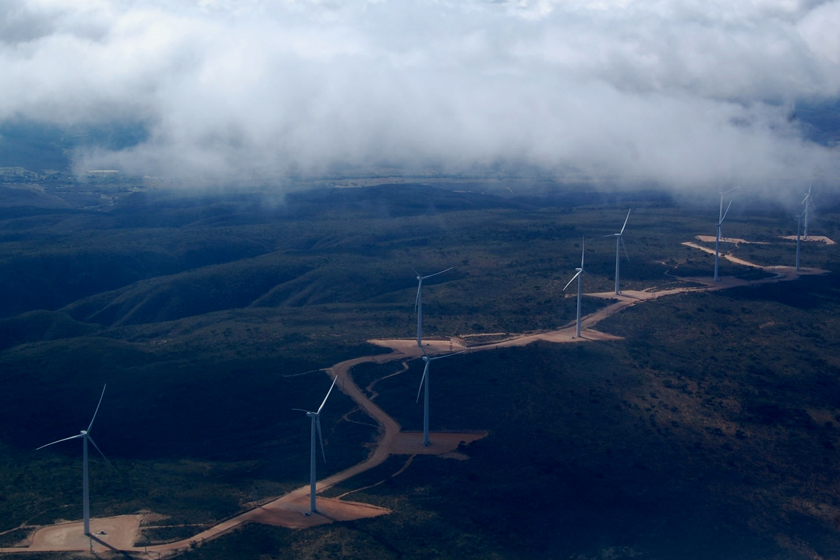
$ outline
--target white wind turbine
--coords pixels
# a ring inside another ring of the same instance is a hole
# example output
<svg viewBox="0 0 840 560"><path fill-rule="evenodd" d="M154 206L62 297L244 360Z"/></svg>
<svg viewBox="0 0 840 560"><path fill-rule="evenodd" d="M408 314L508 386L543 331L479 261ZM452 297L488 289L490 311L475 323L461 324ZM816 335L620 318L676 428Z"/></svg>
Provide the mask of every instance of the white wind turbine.
<svg viewBox="0 0 840 560"><path fill-rule="evenodd" d="M720 192L720 203L719 220L717 224L717 230L715 252L714 281L719 282L719 245L722 234L722 224L732 204L732 199L727 206L726 211L724 211L723 206L724 196L729 193L737 189L739 187L736 187L725 192Z"/></svg>
<svg viewBox="0 0 840 560"><path fill-rule="evenodd" d="M422 276L415 270L414 270L418 283L417 293L415 303L415 307L417 311L417 344L422 350L422 284L423 280L445 273L453 269L453 267L449 268L430 275Z"/></svg>
<svg viewBox="0 0 840 560"><path fill-rule="evenodd" d="M795 271L799 273L800 267L800 257L801 235L801 226L803 214L807 216L807 206L806 209L801 213L797 215L797 235L796 254Z"/></svg>
<svg viewBox="0 0 840 560"><path fill-rule="evenodd" d="M55 444L74 439L81 438L83 442L83 509L84 535L90 536L89 482L88 471L88 440L111 466L110 463L95 443L90 434L91 429L101 404L105 391L106 385L105 385L93 416L86 430L82 430L79 434L58 440L47 444L36 449L39 450Z"/></svg>
<svg viewBox="0 0 840 560"><path fill-rule="evenodd" d="M584 268L585 246L585 238L582 239L582 251L581 264L580 268L576 268L576 273L562 290L565 291L572 282L576 279L578 280L577 293L577 303L576 326L576 337L580 338L581 316L581 292L582 276L585 272Z"/></svg>
<svg viewBox="0 0 840 560"><path fill-rule="evenodd" d="M330 395L334 387L337 380L337 375L333 380L329 390L317 411L313 412L302 409L293 409L293 410L305 412L307 416L311 419L311 430L310 441L311 445L310 454L310 513L316 513L316 430L320 444L324 461L326 462L320 419L320 414Z"/></svg>
<svg viewBox="0 0 840 560"><path fill-rule="evenodd" d="M803 200L801 204L805 204L804 213L804 239L808 241L808 234L809 212L809 207L813 206L812 194L811 191L812 187L813 186L809 185L809 189L807 194Z"/></svg>
<svg viewBox="0 0 840 560"><path fill-rule="evenodd" d="M425 351L422 358L425 363L423 374L421 379L416 402L419 402L420 391L425 387L424 398L424 420L423 424L424 432L424 438L423 442L424 446L430 446L429 435L429 388L430 376L429 372L430 366L430 362L436 360L446 358L463 353L463 351L440 356L432 357L428 356Z"/></svg>
<svg viewBox="0 0 840 560"><path fill-rule="evenodd" d="M629 261L629 256L626 251L626 247L624 247L623 236L624 231L628 222L631 209L629 209L623 226L619 232L604 237L616 237L616 252L615 275L615 294L620 295L620 249L623 248L628 261Z"/></svg>

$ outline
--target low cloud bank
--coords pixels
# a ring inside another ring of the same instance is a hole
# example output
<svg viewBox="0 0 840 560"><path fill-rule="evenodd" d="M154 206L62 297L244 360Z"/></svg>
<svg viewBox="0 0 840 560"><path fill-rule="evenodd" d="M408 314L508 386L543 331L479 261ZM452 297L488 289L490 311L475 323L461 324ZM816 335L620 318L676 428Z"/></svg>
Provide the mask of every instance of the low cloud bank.
<svg viewBox="0 0 840 560"><path fill-rule="evenodd" d="M727 183L770 192L799 189L812 180L834 187L840 166L838 148L810 142L792 115L801 100L837 99L840 88L840 1L772 0L730 1L692 0L393 1L152 1L11 0L0 7L0 70L5 85L0 100L0 121L28 120L65 126L140 123L147 129L140 142L127 148L89 147L75 155L78 169L117 167L131 173L168 176L191 182L273 181L291 174L318 174L344 167L422 169L469 173L520 165L555 172L653 183L678 189L715 188Z"/></svg>

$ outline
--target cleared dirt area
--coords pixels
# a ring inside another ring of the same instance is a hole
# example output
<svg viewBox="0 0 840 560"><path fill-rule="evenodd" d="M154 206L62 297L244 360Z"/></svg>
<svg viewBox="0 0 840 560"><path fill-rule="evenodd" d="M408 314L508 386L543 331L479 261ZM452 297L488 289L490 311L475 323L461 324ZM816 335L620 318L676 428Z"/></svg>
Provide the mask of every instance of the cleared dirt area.
<svg viewBox="0 0 840 560"><path fill-rule="evenodd" d="M324 524L374 517L390 513L390 510L362 503L329 498L317 498L317 513L309 513L309 496L305 495L291 501L275 502L256 509L251 517L252 522L298 529L306 528Z"/></svg>
<svg viewBox="0 0 840 560"><path fill-rule="evenodd" d="M803 242L814 242L823 243L827 245L834 245L836 242L825 236L817 236L809 235L807 238L803 237L799 238ZM793 235L791 236L783 236L782 239L797 241L797 236Z"/></svg>
<svg viewBox="0 0 840 560"><path fill-rule="evenodd" d="M765 245L770 243L764 242L758 242L748 241L743 239L737 238L721 237L720 240L721 243L746 244L756 244ZM698 235L694 238L704 242L709 243L714 242L717 240L716 236L702 235Z"/></svg>
<svg viewBox="0 0 840 560"><path fill-rule="evenodd" d="M92 543L94 552L103 552L111 549L124 550L132 548L139 534L140 524L144 516L140 514L101 518L93 518L89 521L94 539L90 539L83 534L83 521L60 524L39 529L32 536L29 546L22 548L2 548L0 552L76 551L82 551L89 550Z"/></svg>

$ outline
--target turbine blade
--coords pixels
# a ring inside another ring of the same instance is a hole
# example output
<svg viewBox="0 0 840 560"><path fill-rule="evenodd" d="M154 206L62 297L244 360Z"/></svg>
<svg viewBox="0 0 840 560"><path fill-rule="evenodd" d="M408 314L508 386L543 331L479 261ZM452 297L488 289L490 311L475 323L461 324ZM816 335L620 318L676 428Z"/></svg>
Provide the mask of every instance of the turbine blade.
<svg viewBox="0 0 840 560"><path fill-rule="evenodd" d="M336 383L338 376L339 375L336 375L330 388L328 392L320 406L317 411L317 414L321 414L320 413L328 399Z"/></svg>
<svg viewBox="0 0 840 560"><path fill-rule="evenodd" d="M418 287L415 299L414 308L414 313L417 313L418 309L418 306L420 298L420 292L422 285L422 278L418 283Z"/></svg>
<svg viewBox="0 0 840 560"><path fill-rule="evenodd" d="M422 279L425 279L442 274L449 271L453 269L455 267L451 267L444 270L425 276L422 277Z"/></svg>
<svg viewBox="0 0 840 560"><path fill-rule="evenodd" d="M303 409L296 408L291 409L291 410L295 411L299 411L309 414L307 413L311 412Z"/></svg>
<svg viewBox="0 0 840 560"><path fill-rule="evenodd" d="M464 350L456 352L455 352L444 355L437 356L428 358L429 361L432 361L446 358L465 353L468 350Z"/></svg>
<svg viewBox="0 0 840 560"><path fill-rule="evenodd" d="M322 456L324 460L325 464L326 463L326 459L323 441L321 425L319 416L317 416L316 419L316 425L322 452Z"/></svg>
<svg viewBox="0 0 840 560"><path fill-rule="evenodd" d="M88 427L87 431L90 432L91 429L97 414L102 402L107 385L106 383L103 387L103 391L102 392L97 406L94 414Z"/></svg>
<svg viewBox="0 0 840 560"><path fill-rule="evenodd" d="M83 434L78 434L73 436L72 436L55 441L52 442L36 448L36 450L39 450L52 445L66 441L68 441L74 439L83 437Z"/></svg>
<svg viewBox="0 0 840 560"><path fill-rule="evenodd" d="M581 271L583 271L584 267L585 247L585 238L586 237L582 238L582 250L581 267Z"/></svg>
<svg viewBox="0 0 840 560"><path fill-rule="evenodd" d="M417 394L416 403L419 403L419 397L429 369L429 364L431 360L427 359L421 379Z"/></svg>
<svg viewBox="0 0 840 560"><path fill-rule="evenodd" d="M112 469L116 470L112 464L107 458L97 445L90 435L88 433L88 439L90 442Z"/></svg>
<svg viewBox="0 0 840 560"><path fill-rule="evenodd" d="M726 210L721 218L720 223L722 224L725 219L726 215L727 215L732 203L732 200L730 200L730 201L726 209Z"/></svg>
<svg viewBox="0 0 840 560"><path fill-rule="evenodd" d="M563 289L564 292L572 282L580 275L582 271L579 270L570 280Z"/></svg>
<svg viewBox="0 0 840 560"><path fill-rule="evenodd" d="M629 208L628 213L623 226L620 231L619 235L623 234L624 231L628 222L630 213L632 209L630 209Z"/></svg>
<svg viewBox="0 0 840 560"><path fill-rule="evenodd" d="M622 236L620 239L620 244L623 250L628 262L630 262L629 255L626 250L626 247Z"/></svg>

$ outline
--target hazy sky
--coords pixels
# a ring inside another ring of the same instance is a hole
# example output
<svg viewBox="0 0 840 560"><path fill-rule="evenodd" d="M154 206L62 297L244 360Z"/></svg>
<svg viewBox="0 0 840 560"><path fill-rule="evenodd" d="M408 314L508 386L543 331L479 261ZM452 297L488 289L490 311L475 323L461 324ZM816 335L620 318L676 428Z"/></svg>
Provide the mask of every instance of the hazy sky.
<svg viewBox="0 0 840 560"><path fill-rule="evenodd" d="M319 173L335 165L394 166L459 172L482 171L496 164L537 166L550 172L576 171L691 188L736 183L772 188L839 173L838 152L808 142L789 117L796 101L840 95L840 1L798 0L565 0L506 1L218 0L0 0L0 120L24 118L59 124L141 122L149 129L148 141L125 151L82 154L80 168L120 168L137 173L217 181L272 179L290 173Z"/></svg>

